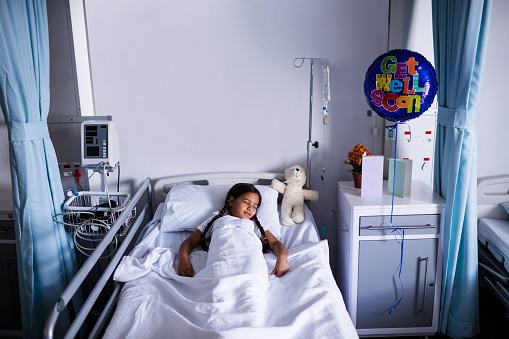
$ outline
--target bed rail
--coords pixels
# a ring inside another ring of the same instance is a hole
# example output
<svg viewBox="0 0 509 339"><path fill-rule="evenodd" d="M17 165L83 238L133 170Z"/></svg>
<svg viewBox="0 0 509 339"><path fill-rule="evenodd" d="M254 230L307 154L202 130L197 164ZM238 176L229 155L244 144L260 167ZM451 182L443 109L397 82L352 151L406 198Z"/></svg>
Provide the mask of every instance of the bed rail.
<svg viewBox="0 0 509 339"><path fill-rule="evenodd" d="M503 185L508 185L509 181L509 175L500 175L491 177L479 178L477 184L477 207L478 219L485 217L496 219L508 219L508 215L500 204L504 202L509 202L509 193L505 192L489 192L489 188L496 188L497 186L504 187Z"/></svg>
<svg viewBox="0 0 509 339"><path fill-rule="evenodd" d="M482 242L478 241L478 262L480 282L484 283L487 287L508 311L509 309L509 274L505 268L503 262L504 257L497 248L489 241ZM507 187L509 184L509 175L500 175L491 177L479 178L477 184L477 219L485 218L494 219L508 219L508 215L505 210L500 204L505 202L509 202L509 193L507 193Z"/></svg>
<svg viewBox="0 0 509 339"><path fill-rule="evenodd" d="M102 254L107 248L132 210L143 196L146 192L148 197L147 202L144 206L126 235L122 243L116 251L105 270L97 282L65 334L63 338L74 338L84 323L91 310L127 248L133 239L145 217L146 213L148 212L149 219L152 219L152 188L150 178L147 178L142 184L125 208L110 230L82 266L64 291L55 305L45 325L44 334L44 338L53 338L56 323L63 310L71 303L72 299L100 258ZM121 288L121 284L116 284L115 288L93 329L91 331L89 337L94 338L99 336L101 328L105 324L110 313L114 307Z"/></svg>
<svg viewBox="0 0 509 339"><path fill-rule="evenodd" d="M173 176L159 179L155 181L153 190L155 207L157 207L159 203L164 202L165 199L170 187L175 184L189 183L215 185L232 185L241 182L248 182L253 184L257 184L264 180L269 182L273 179L284 180L284 173L262 172L212 172L210 173L204 173L180 175Z"/></svg>

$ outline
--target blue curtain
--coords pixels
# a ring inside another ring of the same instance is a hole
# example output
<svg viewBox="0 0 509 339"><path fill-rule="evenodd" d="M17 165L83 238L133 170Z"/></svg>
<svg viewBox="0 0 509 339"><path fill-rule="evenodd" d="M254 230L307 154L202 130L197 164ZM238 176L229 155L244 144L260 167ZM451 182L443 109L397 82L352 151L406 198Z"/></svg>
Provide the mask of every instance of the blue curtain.
<svg viewBox="0 0 509 339"><path fill-rule="evenodd" d="M53 221L52 216L61 212L64 196L54 149L48 133L47 120L49 109L49 45L46 0L0 0L0 103L8 129L11 177L13 190L13 198L22 312L23 330L25 337L41 337L46 319L61 293L77 270L72 240L59 225Z"/></svg>
<svg viewBox="0 0 509 339"><path fill-rule="evenodd" d="M478 290L477 271L477 159L476 120L477 108L488 38L490 16L492 4L491 0L433 0L432 5L435 64L438 78L438 114L437 123L434 190L446 199L443 235L443 270L440 318L440 332L454 338L469 338L479 332Z"/></svg>

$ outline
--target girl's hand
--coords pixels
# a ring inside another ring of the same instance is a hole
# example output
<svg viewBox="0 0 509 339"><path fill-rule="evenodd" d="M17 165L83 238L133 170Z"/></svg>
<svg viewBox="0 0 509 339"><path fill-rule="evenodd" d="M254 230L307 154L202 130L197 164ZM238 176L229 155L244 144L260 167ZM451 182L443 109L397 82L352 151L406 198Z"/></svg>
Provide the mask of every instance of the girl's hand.
<svg viewBox="0 0 509 339"><path fill-rule="evenodd" d="M285 246L269 231L269 230L265 231L266 238L272 251L276 254L277 258L276 264L273 270L269 275L275 275L279 277L283 276L290 268L289 264L287 260L287 254Z"/></svg>
<svg viewBox="0 0 509 339"><path fill-rule="evenodd" d="M275 276L280 277L282 276L288 271L290 267L286 257L286 255L282 256L278 256L275 267L271 273L269 274L272 275L277 275Z"/></svg>
<svg viewBox="0 0 509 339"><path fill-rule="evenodd" d="M178 275L186 277L194 277L194 270L192 265L189 259L189 255L193 249L200 243L202 232L197 229L184 241L182 243L179 248L179 253L178 258L179 260L178 265L178 269L177 271Z"/></svg>
<svg viewBox="0 0 509 339"><path fill-rule="evenodd" d="M194 275L194 270L192 265L188 257L184 259L183 258L179 258L178 269L178 275L186 277L193 277Z"/></svg>

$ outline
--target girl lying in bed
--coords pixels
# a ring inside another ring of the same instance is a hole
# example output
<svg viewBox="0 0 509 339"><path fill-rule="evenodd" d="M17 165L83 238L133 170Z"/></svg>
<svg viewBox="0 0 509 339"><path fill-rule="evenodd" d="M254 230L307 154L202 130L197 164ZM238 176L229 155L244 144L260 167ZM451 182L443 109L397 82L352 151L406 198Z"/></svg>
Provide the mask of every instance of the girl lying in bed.
<svg viewBox="0 0 509 339"><path fill-rule="evenodd" d="M201 225L181 244L179 251L178 274L182 276L190 277L194 276L194 270L188 255L199 243L205 251L209 251L208 259L213 257L216 262L210 264L207 258L207 266L214 265L221 267L226 267L230 266L228 275L233 267L227 263L233 252L235 259L235 265L238 274L262 272L267 270L262 250L268 245L277 257L276 265L270 274L280 277L290 268L287 259L286 248L269 230L265 231L258 220L256 213L257 209L261 204L261 194L253 184L240 183L233 186L228 192L224 206L220 212L209 220ZM210 250L205 242L209 229L211 238ZM237 241L238 232L243 232L241 241ZM235 255L246 251L254 255ZM217 260L223 261L218 266ZM239 259L243 260L239 265ZM217 274L221 276L220 270Z"/></svg>

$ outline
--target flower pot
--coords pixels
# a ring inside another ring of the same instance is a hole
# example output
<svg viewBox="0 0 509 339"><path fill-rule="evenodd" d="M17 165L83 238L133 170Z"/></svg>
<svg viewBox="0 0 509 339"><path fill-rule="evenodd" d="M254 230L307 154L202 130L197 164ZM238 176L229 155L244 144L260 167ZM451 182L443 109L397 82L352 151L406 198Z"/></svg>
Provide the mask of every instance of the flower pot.
<svg viewBox="0 0 509 339"><path fill-rule="evenodd" d="M354 185L355 188L361 189L362 178L362 174L352 173L353 177Z"/></svg>

